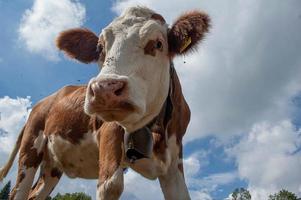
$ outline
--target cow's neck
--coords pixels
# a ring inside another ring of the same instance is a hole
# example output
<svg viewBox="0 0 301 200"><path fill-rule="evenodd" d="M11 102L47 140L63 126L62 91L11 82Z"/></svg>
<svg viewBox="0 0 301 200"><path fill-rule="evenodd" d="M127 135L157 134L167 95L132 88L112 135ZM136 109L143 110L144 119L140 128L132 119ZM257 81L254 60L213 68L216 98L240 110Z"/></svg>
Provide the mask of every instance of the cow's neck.
<svg viewBox="0 0 301 200"><path fill-rule="evenodd" d="M154 119L161 115L163 111L165 114L165 107L166 103L170 97L171 93L173 92L172 83L172 77L174 73L174 65L172 59L170 62L170 72L169 70L170 77L170 81L169 85L168 94L165 100L160 107L160 108L157 112L153 112L148 114L142 118L138 121L134 123L128 124L127 124L126 128L124 125L123 127L125 131L130 133L138 130L146 126L153 121L154 121ZM141 128L136 128L139 127Z"/></svg>
<svg viewBox="0 0 301 200"><path fill-rule="evenodd" d="M142 128L145 126L157 116L157 114L150 114L146 116L139 120L138 122L134 123L131 124L126 127L124 127L125 131L129 133L131 133L140 129L140 128L137 129L137 127L141 127Z"/></svg>
<svg viewBox="0 0 301 200"><path fill-rule="evenodd" d="M173 90L171 80L172 82L172 76L174 72L174 67L171 61L170 70L170 83L169 88L168 95L159 113L153 117L141 128L132 132L125 131L124 140L125 150L125 154L127 158L130 162L134 162L139 159L144 158L150 158L153 150L153 139L152 132L160 134L162 138L166 138L167 130L167 125L171 117L172 111L173 109L171 101L171 94Z"/></svg>

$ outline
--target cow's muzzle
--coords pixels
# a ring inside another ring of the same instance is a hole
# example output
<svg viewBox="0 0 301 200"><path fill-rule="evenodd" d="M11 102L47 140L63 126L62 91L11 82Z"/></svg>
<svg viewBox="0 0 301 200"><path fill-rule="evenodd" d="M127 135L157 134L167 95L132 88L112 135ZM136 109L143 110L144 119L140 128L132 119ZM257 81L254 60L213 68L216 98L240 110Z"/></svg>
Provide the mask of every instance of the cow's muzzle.
<svg viewBox="0 0 301 200"><path fill-rule="evenodd" d="M121 80L116 80L110 79L108 80L101 80L99 81L95 80L91 81L91 82L88 87L88 91L90 95L90 97L96 100L100 100L105 103L108 102L114 101L118 101L124 98L125 94L126 82Z"/></svg>
<svg viewBox="0 0 301 200"><path fill-rule="evenodd" d="M117 121L122 120L119 118L124 118L124 111L132 111L134 108L132 104L128 100L128 85L126 80L110 79L92 79L88 85L87 89L85 107L87 114L96 114L101 116L104 120L109 121Z"/></svg>

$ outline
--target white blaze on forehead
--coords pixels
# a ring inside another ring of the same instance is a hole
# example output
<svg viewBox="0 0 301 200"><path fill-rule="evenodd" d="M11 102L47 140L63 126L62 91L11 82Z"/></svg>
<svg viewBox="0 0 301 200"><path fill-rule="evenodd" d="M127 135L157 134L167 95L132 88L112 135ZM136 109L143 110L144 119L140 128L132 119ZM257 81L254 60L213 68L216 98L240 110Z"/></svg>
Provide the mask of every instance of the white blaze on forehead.
<svg viewBox="0 0 301 200"><path fill-rule="evenodd" d="M116 19L129 19L132 17L130 16L141 17L136 19L138 20L144 18L150 18L155 12L152 10L146 7L136 6L138 7L131 7L124 11L119 18Z"/></svg>
<svg viewBox="0 0 301 200"><path fill-rule="evenodd" d="M140 48L144 48L143 44L139 45L139 44L150 36L154 32L160 32L164 38L161 39L166 39L167 32L167 28L168 28L166 24L163 25L151 17L156 13L148 8L142 7L134 7L128 9L119 17L114 20L103 30L102 35L105 41L105 47L106 53L110 54L109 50L113 49L112 55L114 55L114 57L118 57L122 51L128 51L133 48L139 46ZM126 49L122 46L128 46ZM133 44L130 46L127 45Z"/></svg>
<svg viewBox="0 0 301 200"><path fill-rule="evenodd" d="M140 7L135 7L127 10L119 17L114 20L111 24L103 30L102 35L104 42L105 58L102 69L95 80L100 81L111 79L118 80L122 79L127 81L128 97L128 101L132 103L137 108L136 112L129 114L120 124L129 131L139 128L143 126L154 118L159 113L168 93L169 81L169 65L170 61L168 55L167 32L167 25L151 17L156 13L148 8ZM162 41L163 49L154 49L156 55L150 55L144 51L149 41L153 42L158 40Z"/></svg>
<svg viewBox="0 0 301 200"><path fill-rule="evenodd" d="M166 40L167 42L167 25L163 25L156 22L157 21L150 20L146 22L140 30L139 33L141 40L143 41L149 37L153 35L154 31L156 33L160 32L163 38L159 38L163 40L163 41ZM156 38L151 38L154 39Z"/></svg>

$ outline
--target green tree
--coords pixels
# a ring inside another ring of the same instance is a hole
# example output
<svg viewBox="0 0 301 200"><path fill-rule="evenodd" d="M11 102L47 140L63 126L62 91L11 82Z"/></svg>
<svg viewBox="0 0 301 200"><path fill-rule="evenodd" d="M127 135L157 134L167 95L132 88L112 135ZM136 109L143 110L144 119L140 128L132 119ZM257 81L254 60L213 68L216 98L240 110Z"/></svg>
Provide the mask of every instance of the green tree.
<svg viewBox="0 0 301 200"><path fill-rule="evenodd" d="M2 189L0 192L0 200L8 200L11 187L11 181L9 181Z"/></svg>
<svg viewBox="0 0 301 200"><path fill-rule="evenodd" d="M271 195L269 196L269 200L298 200L298 198L295 194L284 189L281 190L277 193L273 195Z"/></svg>
<svg viewBox="0 0 301 200"><path fill-rule="evenodd" d="M251 195L249 191L244 188L236 188L233 192L231 196L232 196L232 200L251 200Z"/></svg>
<svg viewBox="0 0 301 200"><path fill-rule="evenodd" d="M91 200L91 197L85 194L86 193L78 192L80 193L75 193L69 194L71 193L67 193L63 195L62 196L59 192L54 198L51 199L54 200Z"/></svg>

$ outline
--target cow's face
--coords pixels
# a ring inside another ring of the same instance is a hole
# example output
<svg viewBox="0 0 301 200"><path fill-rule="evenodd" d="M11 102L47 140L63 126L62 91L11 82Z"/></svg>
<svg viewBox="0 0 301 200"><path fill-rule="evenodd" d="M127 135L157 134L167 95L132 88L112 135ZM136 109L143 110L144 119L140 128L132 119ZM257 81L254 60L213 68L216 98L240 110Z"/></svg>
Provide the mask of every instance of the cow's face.
<svg viewBox="0 0 301 200"><path fill-rule="evenodd" d="M169 29L162 16L149 9L142 7L133 7L124 12L121 16L117 18L103 30L99 37L87 29L72 29L61 33L57 40L57 46L64 51L71 57L86 63L97 61L101 67L101 71L96 77L91 79L87 88L85 103L85 111L89 114L95 114L105 121L116 121L130 132L143 126L152 120L160 111L168 94L170 78L169 72L171 59L177 54L183 54L190 51L202 38L205 32L207 32L209 24L209 19L207 15L199 11L190 12L180 17L170 29Z"/></svg>

